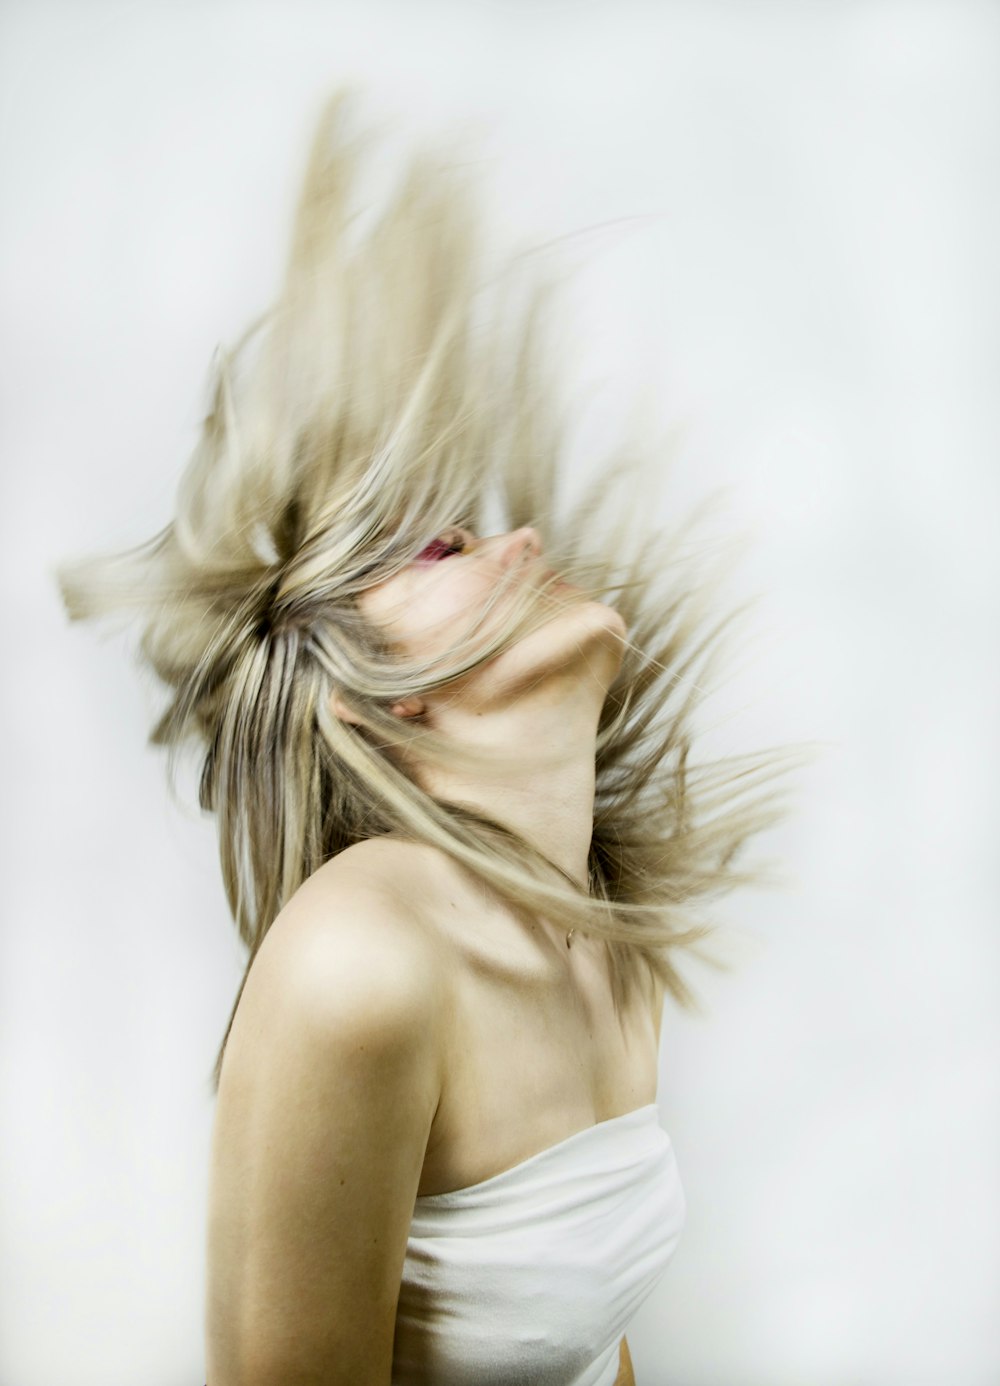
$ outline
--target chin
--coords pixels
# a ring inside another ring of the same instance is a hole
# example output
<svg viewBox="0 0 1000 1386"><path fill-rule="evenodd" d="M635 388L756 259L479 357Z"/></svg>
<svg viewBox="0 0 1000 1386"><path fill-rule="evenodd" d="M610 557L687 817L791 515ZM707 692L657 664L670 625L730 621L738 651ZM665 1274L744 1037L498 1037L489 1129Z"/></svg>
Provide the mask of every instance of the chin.
<svg viewBox="0 0 1000 1386"><path fill-rule="evenodd" d="M512 692L516 684L524 688L535 687L550 678L558 682L583 677L597 680L608 688L620 668L628 626L615 608L595 600L571 604L555 614L552 618L494 661L491 667Z"/></svg>
<svg viewBox="0 0 1000 1386"><path fill-rule="evenodd" d="M615 608L605 603L595 601L585 604L590 608L596 608L594 615L595 638L601 641L610 655L614 656L614 674L621 665L628 633L628 627L620 612Z"/></svg>

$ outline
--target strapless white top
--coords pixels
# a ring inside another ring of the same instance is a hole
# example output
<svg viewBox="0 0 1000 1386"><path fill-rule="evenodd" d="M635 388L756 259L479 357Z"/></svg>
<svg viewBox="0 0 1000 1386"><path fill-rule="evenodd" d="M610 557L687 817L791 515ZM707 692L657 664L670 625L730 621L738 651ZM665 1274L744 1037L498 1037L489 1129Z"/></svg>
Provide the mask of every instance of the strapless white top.
<svg viewBox="0 0 1000 1386"><path fill-rule="evenodd" d="M657 1106L651 1104L583 1130L494 1177L454 1192L417 1198L408 1241L397 1311L392 1383L401 1386L613 1386L618 1369L620 1341L632 1316L658 1280L677 1245L685 1215L685 1202L670 1138L658 1124Z"/></svg>

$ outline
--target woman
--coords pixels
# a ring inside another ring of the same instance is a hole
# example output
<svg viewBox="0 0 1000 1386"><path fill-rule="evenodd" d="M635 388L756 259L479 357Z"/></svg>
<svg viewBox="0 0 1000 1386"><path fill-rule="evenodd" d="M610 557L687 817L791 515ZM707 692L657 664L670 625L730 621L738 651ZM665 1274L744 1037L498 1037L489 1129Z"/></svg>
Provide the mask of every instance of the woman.
<svg viewBox="0 0 1000 1386"><path fill-rule="evenodd" d="M208 1235L207 1378L211 1386L447 1386L462 1382L618 1386L633 1381L624 1329L671 1256L685 1209L670 1142L656 1121L657 1047L664 992L690 1000L673 959L707 932L693 907L739 879L734 853L775 811L763 787L774 758L690 767L688 722L718 630L703 632L703 606L655 530L641 534L627 509L615 524L611 500L649 499L619 457L571 514L561 514L555 487L561 436L538 342L543 291L520 292L519 263L486 277L460 174L427 154L415 157L397 194L366 224L355 203L363 149L338 98L320 120L297 217L288 272L277 305L217 367L213 402L169 527L142 549L64 572L64 595L74 617L126 610L142 620L142 652L171 694L152 739L174 751L192 740L202 749L201 804L217 815L224 880L249 961L214 1073L217 1092Z"/></svg>

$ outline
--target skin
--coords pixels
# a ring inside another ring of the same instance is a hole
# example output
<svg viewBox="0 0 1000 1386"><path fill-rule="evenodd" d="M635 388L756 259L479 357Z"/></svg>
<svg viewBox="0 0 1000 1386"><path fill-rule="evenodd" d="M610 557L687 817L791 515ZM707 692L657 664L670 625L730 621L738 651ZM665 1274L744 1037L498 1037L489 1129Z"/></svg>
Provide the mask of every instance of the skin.
<svg viewBox="0 0 1000 1386"><path fill-rule="evenodd" d="M601 602L588 602L565 607L549 622L456 685L393 706L398 716L419 717L458 742L500 752L497 773L470 781L444 771L416 771L428 791L482 808L535 843L551 860L585 884L593 820L595 741L599 716L609 686L620 665L625 627L619 612ZM480 540L459 528L440 536L465 548L450 557L416 562L400 574L361 595L363 614L387 631L405 655L438 654L448 647L501 580L512 573L518 582L537 580L546 571L539 534L528 527Z"/></svg>
<svg viewBox="0 0 1000 1386"><path fill-rule="evenodd" d="M230 1036L220 1084L213 1141L208 1240L207 1381L218 1386L389 1386L395 1309L414 1197L473 1185L593 1124L655 1100L661 991L652 981L619 1018L613 1012L604 944L579 935L567 949L564 931L541 919L520 919L437 850L386 835L360 843L332 859L299 890L272 926L252 966ZM426 786L443 797L473 803L525 834L557 864L584 880L593 818L594 744L601 705L620 658L624 624L611 607L589 601L562 609L544 626L455 686L393 708L474 745L504 747L502 768L473 782L436 770ZM445 648L506 569L528 582L545 570L537 533L522 530L481 540L466 535L447 556L419 561L362 597L365 613L411 653ZM617 1386L634 1382L624 1339Z"/></svg>

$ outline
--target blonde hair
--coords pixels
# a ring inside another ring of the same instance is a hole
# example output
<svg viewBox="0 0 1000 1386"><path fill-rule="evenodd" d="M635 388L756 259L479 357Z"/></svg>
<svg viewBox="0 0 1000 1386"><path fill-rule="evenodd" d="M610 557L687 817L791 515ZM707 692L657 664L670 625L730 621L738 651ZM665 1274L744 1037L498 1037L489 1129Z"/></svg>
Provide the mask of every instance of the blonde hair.
<svg viewBox="0 0 1000 1386"><path fill-rule="evenodd" d="M365 141L351 131L351 104L338 95L325 107L312 147L278 302L214 366L210 409L180 485L175 519L152 541L128 553L64 567L59 578L72 619L119 613L141 624L141 654L170 694L150 739L175 754L193 740L202 755L200 803L217 816L222 869L229 903L251 964L272 921L301 883L325 861L360 839L391 831L442 850L514 906L607 939L619 1005L643 965L652 967L683 1006L694 1002L673 955L707 934L698 903L754 875L735 864L740 847L779 811L773 783L785 764L773 753L695 764L690 754L692 715L726 620L712 622L704 584L681 559L679 544L648 525L649 493L636 483L641 456L623 444L579 503L568 509L557 501L557 479L565 433L542 341L551 282L526 272L524 258L486 275L465 173L426 150L413 155L386 206L365 225L356 202ZM596 798L588 893L502 824L426 793L402 767L415 746L428 764L459 754L441 735L391 715L395 700L444 686L546 621L559 603L610 595L629 631L623 661L603 706L596 749ZM357 594L407 565L435 534L457 523L480 533L489 514L501 530L532 524L544 535L548 562L582 587L579 595L521 584L500 627L484 634L485 610L451 649L434 661L404 661L360 615ZM334 690L360 721L347 723L331 710ZM216 1087L241 984L213 1071Z"/></svg>

